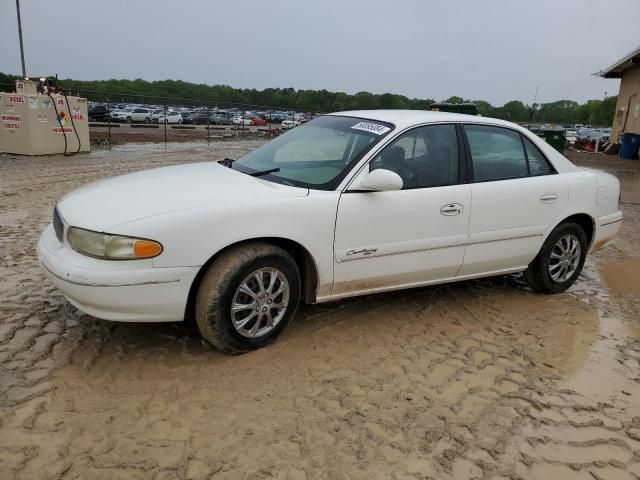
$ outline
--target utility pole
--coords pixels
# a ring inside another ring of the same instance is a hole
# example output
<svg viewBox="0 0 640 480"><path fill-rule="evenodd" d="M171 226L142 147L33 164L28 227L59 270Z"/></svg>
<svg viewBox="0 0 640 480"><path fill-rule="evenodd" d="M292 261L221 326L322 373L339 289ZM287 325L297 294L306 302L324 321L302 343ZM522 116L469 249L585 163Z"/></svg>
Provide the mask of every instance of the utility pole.
<svg viewBox="0 0 640 480"><path fill-rule="evenodd" d="M538 86L536 86L536 88L533 102L531 111L530 120L530 124L532 123L536 106L537 97L538 93Z"/></svg>
<svg viewBox="0 0 640 480"><path fill-rule="evenodd" d="M22 74L23 78L26 78L26 71L24 55L24 50L22 34L21 20L20 9L20 5L19 0L16 0L18 27L19 37L20 49L22 68Z"/></svg>

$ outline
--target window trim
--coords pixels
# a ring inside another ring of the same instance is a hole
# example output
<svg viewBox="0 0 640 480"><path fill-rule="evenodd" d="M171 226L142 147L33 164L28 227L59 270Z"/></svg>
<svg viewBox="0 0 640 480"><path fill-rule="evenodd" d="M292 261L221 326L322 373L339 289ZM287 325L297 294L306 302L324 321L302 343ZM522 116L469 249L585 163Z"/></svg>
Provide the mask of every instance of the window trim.
<svg viewBox="0 0 640 480"><path fill-rule="evenodd" d="M460 124L457 122L440 122L438 123L427 123L413 126L400 132L396 136L392 138L368 160L364 166L353 178L355 178L364 170L371 172L370 167L372 162L381 155L399 139L417 129L435 126L453 125L456 136L456 144L458 156L458 169L456 182L443 185L431 186L420 186L404 188L404 186L400 191L423 189L437 188L467 184L466 177L467 172L465 155L463 150L464 144L462 137L461 139Z"/></svg>
<svg viewBox="0 0 640 480"><path fill-rule="evenodd" d="M529 173L529 177L537 177L551 175L558 173L553 165L547 157L535 143L530 139L520 132L521 140L522 140L525 156L527 160L528 169ZM542 158L544 162L549 166L550 172L541 174L533 175L531 173L530 165L529 161L529 157L526 146L526 140L532 145Z"/></svg>
<svg viewBox="0 0 640 480"><path fill-rule="evenodd" d="M535 147L551 169L550 173L535 175L531 175L529 161L524 140L525 135L521 132L513 128L507 126L476 122L462 122L460 124L464 139L468 173L468 184L514 180L526 178L532 178L557 174L558 172L548 158L532 140L527 138ZM527 175L516 177L476 180L473 166L473 161L470 149L468 138L466 131L466 126L476 126L489 127L506 130L514 133L518 135L522 146L527 168Z"/></svg>

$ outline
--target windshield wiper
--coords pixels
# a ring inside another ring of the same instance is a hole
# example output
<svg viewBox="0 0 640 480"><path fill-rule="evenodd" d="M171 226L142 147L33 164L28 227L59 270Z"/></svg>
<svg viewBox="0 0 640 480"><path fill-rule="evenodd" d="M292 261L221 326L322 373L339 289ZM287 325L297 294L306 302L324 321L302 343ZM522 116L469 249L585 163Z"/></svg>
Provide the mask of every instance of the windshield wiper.
<svg viewBox="0 0 640 480"><path fill-rule="evenodd" d="M230 168L232 168L232 164L235 160L234 159L226 158L224 160L217 162L224 166Z"/></svg>
<svg viewBox="0 0 640 480"><path fill-rule="evenodd" d="M265 176L266 175L280 171L280 168L276 168L278 167L266 170L250 173L248 175L255 177Z"/></svg>

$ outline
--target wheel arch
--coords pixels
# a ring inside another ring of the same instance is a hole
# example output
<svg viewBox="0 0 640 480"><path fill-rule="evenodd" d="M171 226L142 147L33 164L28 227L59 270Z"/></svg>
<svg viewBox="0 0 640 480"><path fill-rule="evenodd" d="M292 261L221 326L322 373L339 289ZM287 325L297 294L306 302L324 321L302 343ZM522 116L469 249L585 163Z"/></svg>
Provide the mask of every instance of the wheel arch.
<svg viewBox="0 0 640 480"><path fill-rule="evenodd" d="M570 215L564 216L559 220L548 230L544 236L544 240L539 244L538 252L546 240L553 230L563 223L568 223L572 222L577 224L582 227L587 238L588 247L587 251L590 249L595 237L595 231L596 227L595 220L590 214L581 212L577 213L571 213Z"/></svg>
<svg viewBox="0 0 640 480"><path fill-rule="evenodd" d="M209 268L220 256L230 249L249 243L261 242L276 246L283 249L291 255L299 268L301 277L303 299L305 303L315 303L318 285L318 269L315 260L308 250L301 244L291 239L280 237L258 237L239 241L228 245L211 256L199 270L194 279L189 290L184 317L185 319L194 318L195 306L195 301L202 279Z"/></svg>
<svg viewBox="0 0 640 480"><path fill-rule="evenodd" d="M590 248L595 237L595 219L591 215L584 213L577 213L571 215L559 222L556 226L563 223L567 223L571 222L576 223L581 226L585 233L587 237L587 241L589 248Z"/></svg>

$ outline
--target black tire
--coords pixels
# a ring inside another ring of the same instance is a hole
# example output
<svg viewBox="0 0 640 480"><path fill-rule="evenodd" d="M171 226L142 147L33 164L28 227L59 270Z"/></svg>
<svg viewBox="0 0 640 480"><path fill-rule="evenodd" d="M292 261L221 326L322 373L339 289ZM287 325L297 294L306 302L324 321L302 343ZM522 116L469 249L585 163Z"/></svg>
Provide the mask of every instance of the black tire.
<svg viewBox="0 0 640 480"><path fill-rule="evenodd" d="M132 121L131 117L127 117L126 119L126 123L130 123L128 124L132 123Z"/></svg>
<svg viewBox="0 0 640 480"><path fill-rule="evenodd" d="M149 124L150 123L150 119L151 118L147 117L145 119L145 124Z"/></svg>
<svg viewBox="0 0 640 480"><path fill-rule="evenodd" d="M252 242L231 249L220 256L209 268L202 280L196 297L195 316L199 331L205 339L218 349L231 354L238 354L262 348L280 335L287 326L294 315L300 298L300 276L298 268L292 257L282 249L265 243ZM235 329L231 315L231 307L236 290L251 273L262 268L276 268L285 275L289 285L289 301L283 316L273 329L258 337L250 338L242 335Z"/></svg>
<svg viewBox="0 0 640 480"><path fill-rule="evenodd" d="M544 243L538 254L530 264L524 274L529 286L538 292L552 294L564 292L572 285L581 273L586 257L588 246L586 234L581 226L572 222L567 222L559 225L553 230ZM558 241L563 237L570 234L578 239L580 246L580 257L578 265L575 271L569 278L562 282L558 282L552 279L549 269L549 264L551 257L552 250Z"/></svg>

